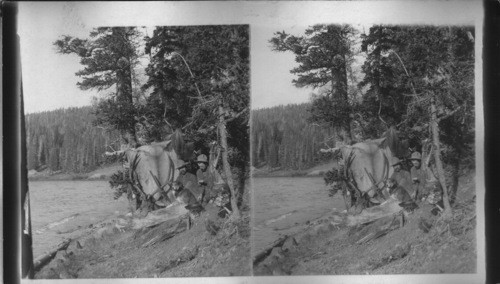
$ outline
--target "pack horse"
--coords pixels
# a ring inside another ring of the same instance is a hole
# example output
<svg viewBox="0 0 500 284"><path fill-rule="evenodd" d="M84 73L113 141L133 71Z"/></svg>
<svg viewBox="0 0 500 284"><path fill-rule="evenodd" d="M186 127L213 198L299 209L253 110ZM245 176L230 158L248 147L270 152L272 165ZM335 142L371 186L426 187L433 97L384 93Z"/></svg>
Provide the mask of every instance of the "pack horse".
<svg viewBox="0 0 500 284"><path fill-rule="evenodd" d="M129 168L129 179L136 190L148 200L161 206L166 205L163 199L166 199L166 203L171 203L176 199L173 190L171 190L172 184L177 178L179 174L177 168L186 161L193 159L195 154L193 143L185 141L180 130L177 130L169 136L167 140L161 142L157 142L123 151Z"/></svg>
<svg viewBox="0 0 500 284"><path fill-rule="evenodd" d="M387 180L393 173L393 169L390 164L393 157L398 157L406 156L408 147L406 142L400 141L394 128L391 128L383 134L383 138L373 140L369 140L350 145L344 145L334 148L320 150L323 152L332 152L335 156L339 158L339 162L342 179L347 189L344 193L347 207L352 210L351 206L359 207L356 211L365 207L370 203L379 203L380 192L384 187Z"/></svg>

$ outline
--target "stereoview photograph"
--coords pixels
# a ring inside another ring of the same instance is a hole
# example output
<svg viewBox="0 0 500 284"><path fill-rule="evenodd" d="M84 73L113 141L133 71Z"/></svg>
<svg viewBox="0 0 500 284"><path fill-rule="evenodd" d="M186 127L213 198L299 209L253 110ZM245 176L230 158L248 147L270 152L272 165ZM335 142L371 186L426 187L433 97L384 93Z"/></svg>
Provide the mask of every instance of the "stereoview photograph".
<svg viewBox="0 0 500 284"><path fill-rule="evenodd" d="M29 178L29 198L25 237L31 238L33 265L24 269L36 279L101 278L148 278L250 275L249 176L249 25L211 25L207 26L119 26L76 29L74 34L47 29L37 35L27 34L21 35L25 75L34 75L25 81L27 167ZM75 96L86 96L86 103L78 107L58 108L60 100L71 100ZM68 77L72 83L60 82ZM45 102L38 104L32 102L41 99Z"/></svg>
<svg viewBox="0 0 500 284"><path fill-rule="evenodd" d="M253 237L255 241L253 262L255 275L310 275L475 273L477 260L476 241L475 101L474 78L475 54L475 31L473 26L390 25L386 24L317 24L301 28L293 26L277 29L268 38L268 48L277 59L287 53L291 68L281 71L280 80L287 80L297 88L306 88L310 95L303 103L253 106L251 135L253 176L253 190L255 195ZM257 102L266 100L255 94Z"/></svg>

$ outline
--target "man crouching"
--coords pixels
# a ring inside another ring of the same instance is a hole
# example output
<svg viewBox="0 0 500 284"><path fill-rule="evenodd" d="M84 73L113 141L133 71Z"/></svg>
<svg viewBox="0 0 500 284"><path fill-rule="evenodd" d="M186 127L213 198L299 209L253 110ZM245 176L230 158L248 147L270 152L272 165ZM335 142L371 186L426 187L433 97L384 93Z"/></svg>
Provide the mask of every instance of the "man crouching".
<svg viewBox="0 0 500 284"><path fill-rule="evenodd" d="M405 211L411 212L412 211L418 207L410 195L406 190L405 188L398 184L396 180L389 178L387 181L386 185L388 190L389 195L394 198L400 202L399 205L405 209Z"/></svg>

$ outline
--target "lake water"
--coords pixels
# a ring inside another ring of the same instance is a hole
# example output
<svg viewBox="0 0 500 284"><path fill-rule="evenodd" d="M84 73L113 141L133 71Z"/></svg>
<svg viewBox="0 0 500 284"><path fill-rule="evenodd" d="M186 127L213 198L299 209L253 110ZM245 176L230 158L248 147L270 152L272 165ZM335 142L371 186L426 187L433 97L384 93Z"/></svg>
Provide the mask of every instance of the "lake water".
<svg viewBox="0 0 500 284"><path fill-rule="evenodd" d="M29 181L33 239L33 253L35 258L68 238L75 238L82 234L83 230L91 225L115 215L128 213L128 200L123 196L117 200L113 200L113 192L107 181ZM333 198L328 196L328 191L321 177L254 178L252 182L253 192L253 229L254 251L258 252L284 234L290 235L300 230L306 222L314 220L333 210L343 211L345 207L342 199L337 196Z"/></svg>
<svg viewBox="0 0 500 284"><path fill-rule="evenodd" d="M253 193L253 250L257 253L283 235L289 235L298 232L309 221L314 220L334 210L339 211L345 210L345 205L343 200L339 194L334 197L329 197L323 178L319 177L273 177L271 178L254 178L252 182Z"/></svg>
<svg viewBox="0 0 500 284"><path fill-rule="evenodd" d="M82 234L83 230L91 225L107 218L113 215L123 214L127 213L128 207L127 198L123 196L117 200L113 200L113 191L109 186L108 181L30 181L29 184L33 241L33 254L35 258L57 245L67 238L74 238Z"/></svg>

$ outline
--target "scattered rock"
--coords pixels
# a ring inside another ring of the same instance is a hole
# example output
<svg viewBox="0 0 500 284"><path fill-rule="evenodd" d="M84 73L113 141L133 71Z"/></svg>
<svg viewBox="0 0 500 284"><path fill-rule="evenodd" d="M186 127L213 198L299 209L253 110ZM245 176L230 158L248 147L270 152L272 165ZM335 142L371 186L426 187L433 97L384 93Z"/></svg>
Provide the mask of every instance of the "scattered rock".
<svg viewBox="0 0 500 284"><path fill-rule="evenodd" d="M334 221L336 223L341 223L345 220L342 219L345 219L341 216L337 215L333 214L335 215L332 215L332 221Z"/></svg>
<svg viewBox="0 0 500 284"><path fill-rule="evenodd" d="M294 237L292 236L286 239L281 248L282 248L283 251L286 252L292 251L296 249L296 247L298 244Z"/></svg>
<svg viewBox="0 0 500 284"><path fill-rule="evenodd" d="M278 259L282 259L284 256L282 254L283 251L282 250L280 247L274 247L271 252L269 256L270 257L274 257Z"/></svg>
<svg viewBox="0 0 500 284"><path fill-rule="evenodd" d="M269 268L271 271L272 272L273 267L278 263L277 258L275 257L267 256L260 264L261 266Z"/></svg>
<svg viewBox="0 0 500 284"><path fill-rule="evenodd" d="M315 226L313 230L312 231L312 235L315 236L321 235L332 231L335 229L335 226L332 224L328 222L329 223L322 223L319 225Z"/></svg>

